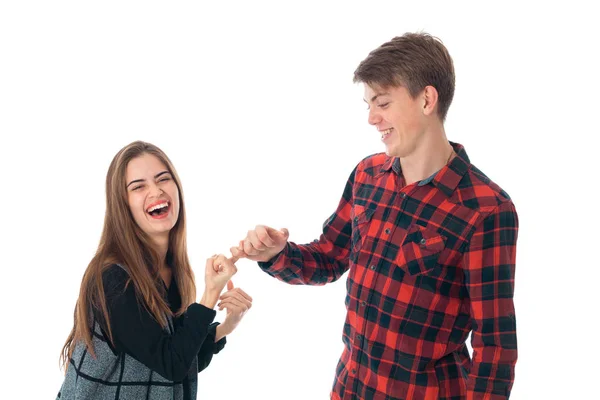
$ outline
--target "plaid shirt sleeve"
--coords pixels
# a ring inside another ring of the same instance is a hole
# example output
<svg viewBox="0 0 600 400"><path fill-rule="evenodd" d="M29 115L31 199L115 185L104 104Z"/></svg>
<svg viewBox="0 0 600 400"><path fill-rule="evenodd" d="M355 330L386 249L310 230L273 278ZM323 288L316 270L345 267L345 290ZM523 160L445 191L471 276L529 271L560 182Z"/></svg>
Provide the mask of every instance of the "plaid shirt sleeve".
<svg viewBox="0 0 600 400"><path fill-rule="evenodd" d="M518 218L513 203L508 200L491 211L477 227L463 256L463 265L465 273L465 281L470 300L473 329L471 342L474 352L467 385L467 399L482 399L499 400L508 398L514 379L514 368L517 358L516 320L513 301L517 234L518 230Z"/></svg>
<svg viewBox="0 0 600 400"><path fill-rule="evenodd" d="M348 257L350 252L350 244L352 231L351 216L352 189L356 171L356 167L348 179L343 195L335 212L323 223L323 232L318 240L308 244L300 245L290 242L278 256L268 262L258 262L259 266L268 274L289 284L323 285L338 279L349 269Z"/></svg>

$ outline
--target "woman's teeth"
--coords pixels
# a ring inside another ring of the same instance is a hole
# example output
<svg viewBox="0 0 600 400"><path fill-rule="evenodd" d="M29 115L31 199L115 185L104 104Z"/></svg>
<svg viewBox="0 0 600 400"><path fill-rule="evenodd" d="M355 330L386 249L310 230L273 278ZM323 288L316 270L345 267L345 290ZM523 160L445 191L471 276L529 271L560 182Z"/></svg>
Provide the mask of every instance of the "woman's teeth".
<svg viewBox="0 0 600 400"><path fill-rule="evenodd" d="M169 205L169 203L167 202L154 206L150 208L149 208L147 212L151 214L156 214L161 212L161 210L166 209Z"/></svg>

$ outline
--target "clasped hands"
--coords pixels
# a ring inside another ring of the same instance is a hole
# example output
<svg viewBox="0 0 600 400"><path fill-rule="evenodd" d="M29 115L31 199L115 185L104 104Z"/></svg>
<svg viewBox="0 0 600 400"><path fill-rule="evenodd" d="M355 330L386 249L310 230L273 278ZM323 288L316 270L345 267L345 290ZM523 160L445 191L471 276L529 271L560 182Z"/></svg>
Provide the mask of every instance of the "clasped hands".
<svg viewBox="0 0 600 400"><path fill-rule="evenodd" d="M252 306L252 298L240 288L235 288L231 279L237 272L236 262L241 258L246 258L253 261L269 261L277 255L285 248L289 235L287 229L278 230L262 225L257 225L254 230L249 230L245 239L241 240L238 245L230 248L233 257L228 258L224 255L215 255L207 259L205 273L205 280L206 286L204 294L200 303L210 308L217 306L220 310L226 309L227 313L225 320L217 328L216 341L232 332L237 326L243 317ZM226 285L227 291L220 295ZM216 304L219 299L220 303Z"/></svg>

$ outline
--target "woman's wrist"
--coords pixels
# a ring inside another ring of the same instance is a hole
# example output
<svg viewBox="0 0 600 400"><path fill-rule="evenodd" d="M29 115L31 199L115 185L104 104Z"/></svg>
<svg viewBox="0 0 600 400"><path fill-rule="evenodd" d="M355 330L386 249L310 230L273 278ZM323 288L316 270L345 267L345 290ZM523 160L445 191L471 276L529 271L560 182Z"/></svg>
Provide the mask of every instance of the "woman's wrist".
<svg viewBox="0 0 600 400"><path fill-rule="evenodd" d="M210 288L206 287L201 300L198 302L208 308L213 309L218 301L219 296L220 292L214 288Z"/></svg>
<svg viewBox="0 0 600 400"><path fill-rule="evenodd" d="M220 324L216 327L215 339L215 343L222 339L224 337L231 333L231 331L227 324L225 322Z"/></svg>

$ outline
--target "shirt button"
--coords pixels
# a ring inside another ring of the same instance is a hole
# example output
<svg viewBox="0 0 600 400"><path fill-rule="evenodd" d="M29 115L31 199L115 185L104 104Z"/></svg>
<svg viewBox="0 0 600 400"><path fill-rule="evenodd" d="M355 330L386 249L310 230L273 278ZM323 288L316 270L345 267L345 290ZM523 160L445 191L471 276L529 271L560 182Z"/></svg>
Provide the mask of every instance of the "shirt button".
<svg viewBox="0 0 600 400"><path fill-rule="evenodd" d="M358 217L354 217L354 222L357 223L358 221Z"/></svg>
<svg viewBox="0 0 600 400"><path fill-rule="evenodd" d="M406 193L402 192L401 195L402 198L405 198L407 196Z"/></svg>
<svg viewBox="0 0 600 400"><path fill-rule="evenodd" d="M375 265L371 265L370 268L371 270L375 270Z"/></svg>
<svg viewBox="0 0 600 400"><path fill-rule="evenodd" d="M357 370L356 372L356 369L352 369L352 373L355 374L356 374Z"/></svg>
<svg viewBox="0 0 600 400"><path fill-rule="evenodd" d="M363 301L359 304L363 307L366 306L367 302L366 304L366 301Z"/></svg>
<svg viewBox="0 0 600 400"><path fill-rule="evenodd" d="M424 238L422 238L420 242L421 245L425 245L426 243L426 239Z"/></svg>
<svg viewBox="0 0 600 400"><path fill-rule="evenodd" d="M390 234L390 229L388 228L386 228L385 231L386 234Z"/></svg>
<svg viewBox="0 0 600 400"><path fill-rule="evenodd" d="M362 336L361 335L357 335L356 338L359 342L360 341L362 340Z"/></svg>

